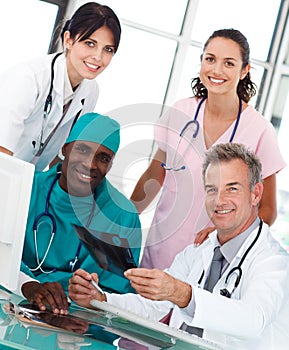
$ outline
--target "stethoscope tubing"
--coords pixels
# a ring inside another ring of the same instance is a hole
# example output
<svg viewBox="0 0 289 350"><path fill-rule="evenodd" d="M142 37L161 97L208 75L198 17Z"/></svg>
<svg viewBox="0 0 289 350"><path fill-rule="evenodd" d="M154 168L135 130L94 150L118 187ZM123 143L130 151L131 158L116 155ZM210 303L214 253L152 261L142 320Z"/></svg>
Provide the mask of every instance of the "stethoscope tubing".
<svg viewBox="0 0 289 350"><path fill-rule="evenodd" d="M39 270L43 273L44 273L48 274L56 271L56 269L52 269L51 271L47 271L43 270L42 266L47 256L53 241L55 233L56 233L57 227L56 221L54 217L49 211L50 199L53 188L55 184L58 180L60 176L61 172L59 171L58 171L51 184L49 188L45 203L45 210L44 212L39 214L35 219L33 225L33 229L34 241L36 260L37 266L34 268L30 268L30 271L34 272ZM37 230L41 220L44 217L48 217L50 220L52 224L52 230L49 242L46 250L42 259L39 258L38 246L37 239Z"/></svg>
<svg viewBox="0 0 289 350"><path fill-rule="evenodd" d="M193 120L188 121L181 130L179 134L179 136L176 147L173 157L172 161L172 165L171 167L167 165L164 162L160 164L164 169L168 171L170 170L177 171L183 170L187 167L185 165L179 166L179 167L173 164L175 164L176 155L178 151L180 143L183 137L185 132L191 124L195 124L195 130L192 136L192 140L196 138L199 132L200 125L197 119L199 114L200 109L203 103L207 98L205 95L200 101L197 106ZM238 113L234 126L232 133L230 137L229 142L232 142L234 138L239 124L242 111L242 100L240 96L238 96L239 100L239 104Z"/></svg>
<svg viewBox="0 0 289 350"><path fill-rule="evenodd" d="M62 53L57 53L53 58L51 62L51 70L50 85L48 94L45 101L43 110L44 114L44 118L45 120L51 110L52 102L52 94L54 79L54 67L56 59L63 53L61 52Z"/></svg>
<svg viewBox="0 0 289 350"><path fill-rule="evenodd" d="M35 219L33 225L33 231L36 231L38 226L41 219L46 216L47 217L51 220L52 224L52 233L56 233L57 226L56 221L54 217L49 211L50 199L53 188L55 184L58 180L60 176L60 175L59 171L53 180L49 188L45 204L45 210L44 212L39 214Z"/></svg>
<svg viewBox="0 0 289 350"><path fill-rule="evenodd" d="M30 268L31 271L35 271L40 270L44 273L51 273L56 271L56 269L49 271L45 271L41 268L47 256L53 241L55 235L57 230L57 226L55 218L49 211L50 201L52 191L61 174L61 166L58 166L57 173L52 182L48 190L45 205L45 211L36 216L33 225L33 229L35 249L37 266L34 268ZM40 222L43 217L47 217L51 220L52 226L52 230L50 239L45 253L42 259L39 258L38 250L37 237L37 230ZM80 251L83 243L79 242L74 260L70 261L69 264L72 270L72 272L76 264L79 260ZM92 207L89 217L86 224L86 228L90 225L93 217L96 205L96 193L94 192Z"/></svg>
<svg viewBox="0 0 289 350"><path fill-rule="evenodd" d="M244 261L251 250L257 241L261 233L263 225L263 220L260 219L260 222L258 231L256 236L252 242L243 255L238 265L230 270L226 277L225 282L226 283L228 283L228 279L230 276L230 274L232 274L237 270L239 271L240 275L235 284L235 288L239 285L242 274L242 270L241 267Z"/></svg>
<svg viewBox="0 0 289 350"><path fill-rule="evenodd" d="M35 153L36 151L35 155L39 154L40 156L42 148L44 147L45 143L43 140L45 125L48 116L51 110L52 106L52 95L54 80L55 71L54 73L54 67L56 60L63 52L61 52L56 54L53 58L51 62L50 75L50 84L48 94L45 100L45 101L43 109L43 116L40 134L38 151L36 147L38 141L34 140L32 142L33 147L36 148Z"/></svg>
<svg viewBox="0 0 289 350"><path fill-rule="evenodd" d="M261 233L263 225L263 221L264 220L260 219L259 227L256 236L250 245L246 250L241 259L238 265L232 268L227 274L225 280L225 286L228 286L229 282L229 278L233 275L236 274L237 276L232 289L230 292L226 287L220 290L220 294L223 296L230 298L233 292L238 286L241 280L243 273L242 269L241 267L247 256L256 243ZM198 281L198 286L200 286L202 282L205 273L204 269Z"/></svg>

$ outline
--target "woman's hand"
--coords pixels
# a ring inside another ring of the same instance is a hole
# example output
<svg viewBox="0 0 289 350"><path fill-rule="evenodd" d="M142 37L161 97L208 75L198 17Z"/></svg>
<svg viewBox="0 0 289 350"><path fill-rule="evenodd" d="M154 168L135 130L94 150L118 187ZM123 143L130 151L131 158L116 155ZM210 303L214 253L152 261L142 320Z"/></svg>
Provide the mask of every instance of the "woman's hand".
<svg viewBox="0 0 289 350"><path fill-rule="evenodd" d="M201 245L208 237L210 233L214 231L217 228L215 227L208 227L198 232L196 236L194 241L194 245L197 246Z"/></svg>

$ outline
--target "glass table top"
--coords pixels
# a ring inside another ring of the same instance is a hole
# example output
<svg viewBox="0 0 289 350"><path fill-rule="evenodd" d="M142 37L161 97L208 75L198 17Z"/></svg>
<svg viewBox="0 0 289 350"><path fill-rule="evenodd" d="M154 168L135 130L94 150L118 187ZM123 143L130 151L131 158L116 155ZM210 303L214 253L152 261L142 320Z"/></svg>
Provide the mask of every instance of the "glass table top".
<svg viewBox="0 0 289 350"><path fill-rule="evenodd" d="M117 310L111 309L107 309L107 306L97 310L90 310L79 307L73 303L70 307L69 314L65 316L55 315L49 311L45 312L35 312L22 306L19 299L15 296L4 293L0 289L0 350L11 349L52 349L83 350L90 349L109 350L113 349L126 350L154 350L169 349L178 350L221 349L221 347L198 338L195 344L193 336L188 338L187 332L182 340L182 334L175 333L171 327L159 325L156 328L153 323L139 322L137 318L126 317L126 313L120 314Z"/></svg>

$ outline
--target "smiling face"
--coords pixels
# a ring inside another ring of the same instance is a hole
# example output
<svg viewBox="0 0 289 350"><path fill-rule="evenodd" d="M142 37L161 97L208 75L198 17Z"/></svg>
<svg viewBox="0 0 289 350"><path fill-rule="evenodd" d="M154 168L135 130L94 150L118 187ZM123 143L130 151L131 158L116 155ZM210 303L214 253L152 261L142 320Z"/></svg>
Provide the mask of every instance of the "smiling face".
<svg viewBox="0 0 289 350"><path fill-rule="evenodd" d="M200 75L200 78L203 84L207 89L208 93L219 94L235 93L240 79L244 78L250 69L249 63L245 68L242 68L243 63L239 45L233 40L221 37L215 37L208 43L202 56Z"/></svg>
<svg viewBox="0 0 289 350"><path fill-rule="evenodd" d="M114 43L114 37L112 32L105 25L97 30L88 38L83 41L79 41L78 39L74 40L70 37L69 31L64 32L64 43L66 50L66 54L68 74L72 87L73 88L80 84L83 79L94 79L108 66L115 52Z"/></svg>
<svg viewBox="0 0 289 350"><path fill-rule="evenodd" d="M102 145L93 142L85 141L75 141L64 145L62 152L65 158L62 165L62 173L59 179L59 184L63 190L74 196L87 196L92 194L97 186L101 183L111 167L114 154L111 150Z"/></svg>
<svg viewBox="0 0 289 350"><path fill-rule="evenodd" d="M206 203L206 207L208 214L217 228L219 242L223 244L248 228L254 221L256 217L258 209L258 204L261 198L263 187L262 183L258 182L251 191L250 189L247 165L240 158L225 162L220 162L217 164L210 164L206 170L205 179Z"/></svg>

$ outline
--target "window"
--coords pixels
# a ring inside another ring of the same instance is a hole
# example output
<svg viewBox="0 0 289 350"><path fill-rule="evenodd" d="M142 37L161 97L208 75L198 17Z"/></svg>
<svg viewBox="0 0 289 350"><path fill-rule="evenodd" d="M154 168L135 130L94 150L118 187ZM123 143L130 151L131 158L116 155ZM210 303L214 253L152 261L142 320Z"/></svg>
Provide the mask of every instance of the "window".
<svg viewBox="0 0 289 350"><path fill-rule="evenodd" d="M11 1L5 1L5 5L1 4L0 19L1 32L2 34L1 39L2 53L0 59L0 66L2 71L18 63L47 53L48 51L51 38L58 10L58 6L44 1L34 0L15 0Z"/></svg>
<svg viewBox="0 0 289 350"><path fill-rule="evenodd" d="M162 31L175 34L179 34L181 30L183 22L183 19L188 1L186 0L148 0L144 1L126 0L108 0L101 2L104 4L109 6L117 13L120 18L123 18L132 22Z"/></svg>
<svg viewBox="0 0 289 350"><path fill-rule="evenodd" d="M152 123L161 113L163 104L168 105L181 98L191 95L191 79L198 74L200 65L200 55L204 42L214 30L231 27L238 29L247 37L251 49L252 79L257 85L259 94L251 102L267 119L272 120L274 127L288 130L289 126L284 117L288 110L289 64L288 54L289 30L286 26L286 19L288 15L288 2L281 0L245 0L241 2L234 2L227 0L157 0L138 1L130 0L108 0L103 2L111 7L121 19L123 32L119 50L107 71L97 78L100 85L100 97L96 107L99 112L108 111L124 125L128 117L131 125L134 119L138 123ZM130 127L133 137L144 141L145 145L142 156L137 150L135 158L129 159L122 169L113 167L111 176L120 181L120 190L129 195L137 179L146 168L153 150L153 138L151 142L152 146L148 146L148 137L144 127L139 130ZM282 144L280 131L280 147L285 152L286 147ZM75 1L75 8L86 1ZM128 175L129 181L123 182L124 175ZM151 108L144 108L144 103L151 104ZM127 129L125 139L129 139ZM289 188L284 191L289 194ZM289 233L289 224L286 232Z"/></svg>
<svg viewBox="0 0 289 350"><path fill-rule="evenodd" d="M244 0L232 3L230 0L220 0L216 1L208 0L199 0L195 20L192 31L192 40L200 42L205 42L212 32L217 29L228 28L234 28L240 30L247 38L250 45L251 53L251 57L262 61L266 61L271 47L271 42L280 6L281 1L271 0L265 2L262 0Z"/></svg>
<svg viewBox="0 0 289 350"><path fill-rule="evenodd" d="M251 47L252 79L257 85L259 94L251 102L276 128L284 157L289 164L289 153L285 144L289 127L288 108L289 74L289 25L288 21L289 3L284 0L245 0L233 3L228 0L138 0L104 0L100 3L110 6L120 18L122 25L122 37L119 49L106 71L97 78L100 88L100 95L95 112L113 115L125 128L125 139L134 141L133 157L125 157L125 164L114 166L110 175L121 191L129 196L136 181L147 166L154 149L152 128L155 120L161 115L164 105L170 105L176 100L191 95L191 79L198 74L200 65L200 55L204 42L215 29L234 27L244 33ZM16 63L48 52L54 24L63 18L64 11L68 5L67 17L87 0L68 1L60 0L14 0L5 2L5 7L0 13L2 36L2 47L1 66L2 70ZM289 192L287 169L278 175L279 193L283 207ZM281 229L289 236L289 215L285 215L277 220L288 223ZM144 140L143 148L134 143ZM124 176L128 181L123 182Z"/></svg>

